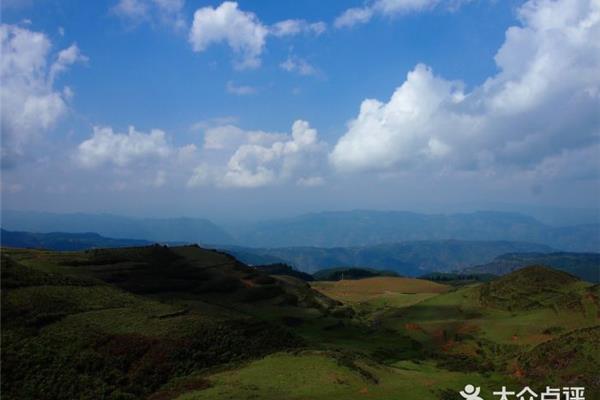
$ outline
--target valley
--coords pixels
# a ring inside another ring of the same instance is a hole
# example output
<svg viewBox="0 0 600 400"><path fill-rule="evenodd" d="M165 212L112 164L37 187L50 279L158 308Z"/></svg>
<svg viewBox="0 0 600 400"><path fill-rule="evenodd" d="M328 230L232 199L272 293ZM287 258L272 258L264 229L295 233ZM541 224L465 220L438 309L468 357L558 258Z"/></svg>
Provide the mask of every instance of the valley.
<svg viewBox="0 0 600 400"><path fill-rule="evenodd" d="M2 248L2 392L4 398L36 398L185 399L334 399L338 398L413 399L455 398L467 382L481 386L484 396L503 385L542 388L544 384L585 385L588 399L599 399L600 390L593 371L597 370L600 323L600 287L547 267L528 267L489 282L455 286L421 279L382 276L353 280L307 282L291 275L269 275L224 253L195 246L167 247L153 246L66 252Z"/></svg>

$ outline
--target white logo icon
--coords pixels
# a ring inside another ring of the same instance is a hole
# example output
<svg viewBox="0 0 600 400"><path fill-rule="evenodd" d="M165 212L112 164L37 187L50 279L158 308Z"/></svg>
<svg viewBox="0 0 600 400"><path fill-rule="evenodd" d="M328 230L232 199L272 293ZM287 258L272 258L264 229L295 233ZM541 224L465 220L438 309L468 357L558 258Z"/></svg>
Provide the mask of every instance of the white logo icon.
<svg viewBox="0 0 600 400"><path fill-rule="evenodd" d="M460 391L460 395L466 400L483 400L479 395L481 390L480 387L474 387L473 385L469 384L465 386L464 391Z"/></svg>

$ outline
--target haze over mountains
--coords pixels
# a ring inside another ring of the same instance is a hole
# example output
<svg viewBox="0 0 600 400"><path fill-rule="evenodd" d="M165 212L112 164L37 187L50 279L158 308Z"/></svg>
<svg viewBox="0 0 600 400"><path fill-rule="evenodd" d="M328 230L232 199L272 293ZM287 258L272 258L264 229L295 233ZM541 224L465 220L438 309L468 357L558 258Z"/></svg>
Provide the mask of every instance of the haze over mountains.
<svg viewBox="0 0 600 400"><path fill-rule="evenodd" d="M222 243L232 243L234 240L230 235L207 219L193 218L134 218L109 214L90 214L82 213L62 214L39 212L2 210L2 228L9 230L42 233L56 232L73 233L84 233L91 232L112 238L139 239L158 242Z"/></svg>
<svg viewBox="0 0 600 400"><path fill-rule="evenodd" d="M451 271L473 266L483 262L490 262L496 257L506 253L525 252L548 252L553 251L549 246L523 242L488 241L431 240L433 241L411 241L389 244L362 246L327 248L311 247L261 248L249 248L227 247L223 249L244 262L250 264L285 262L301 270L312 273L324 269L335 267L366 267L384 270L390 270L402 275L417 276L429 271Z"/></svg>
<svg viewBox="0 0 600 400"><path fill-rule="evenodd" d="M217 245L233 245L264 248L293 247L348 247L378 245L408 241L445 240L509 241L535 243L566 251L598 251L600 240L600 224L595 221L587 225L564 226L551 226L523 214L486 211L455 214L427 214L399 211L374 211L362 210L342 212L326 212L307 214L296 217L242 225L227 231L207 219L193 218L134 218L103 214L60 214L2 210L2 227L6 230L36 232L69 232L73 233L92 232L113 238L139 239L162 242L184 242Z"/></svg>

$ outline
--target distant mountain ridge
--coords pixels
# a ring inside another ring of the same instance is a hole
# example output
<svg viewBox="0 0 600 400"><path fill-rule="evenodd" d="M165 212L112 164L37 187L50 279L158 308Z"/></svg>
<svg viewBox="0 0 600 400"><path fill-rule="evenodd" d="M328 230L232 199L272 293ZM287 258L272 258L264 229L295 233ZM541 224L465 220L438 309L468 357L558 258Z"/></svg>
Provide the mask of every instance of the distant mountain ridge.
<svg viewBox="0 0 600 400"><path fill-rule="evenodd" d="M364 210L307 214L296 217L239 225L226 231L207 219L195 218L133 218L107 214L56 214L50 213L2 210L2 228L9 230L46 233L53 232L94 232L106 237L145 240L156 242L198 243L211 246L228 245L259 248L295 247L319 247L324 248L368 246L411 241L461 240L466 241L504 241L538 243L563 251L589 252L600 251L600 223L558 227L545 224L529 216L513 213L486 211L451 214L425 214L401 211L374 211ZM269 262L282 262L273 259Z"/></svg>
<svg viewBox="0 0 600 400"><path fill-rule="evenodd" d="M563 227L549 226L531 217L520 214L488 211L454 214L424 214L400 211L379 211L359 210L343 212L326 212L307 214L292 218L256 223L241 230L236 236L238 242L250 247L289 247L293 246L336 247L364 246L416 240L443 240L452 239L461 240L514 241L538 243L567 251L600 251L600 223Z"/></svg>
<svg viewBox="0 0 600 400"><path fill-rule="evenodd" d="M2 228L7 230L45 233L56 232L76 233L87 232L93 232L106 237L145 240L153 242L170 242L231 244L236 242L229 234L209 220L197 218L135 218L106 214L87 214L83 213L71 214L63 214L2 210Z"/></svg>
<svg viewBox="0 0 600 400"><path fill-rule="evenodd" d="M496 257L502 254L514 252L550 252L555 251L548 246L533 243L498 241L431 240L433 241L414 241L366 246L328 248L310 247L260 248L220 247L243 262L252 264L255 260L274 262L284 262L302 271L312 273L322 269L355 267L388 270L407 276L419 276L430 271L451 271L492 261Z"/></svg>
<svg viewBox="0 0 600 400"><path fill-rule="evenodd" d="M95 248L118 248L123 247L146 246L154 243L146 240L108 238L95 233L63 233L59 232L43 233L36 233L17 231L8 231L2 228L0 231L0 244L5 247L39 249L46 249L60 251L73 251L90 249Z"/></svg>
<svg viewBox="0 0 600 400"><path fill-rule="evenodd" d="M488 263L467 268L461 271L465 273L482 274L505 275L531 265L541 265L550 266L556 269L567 272L589 282L600 282L600 253L576 253L566 252L538 253L535 252L531 253L511 253L502 255L497 257L492 261Z"/></svg>

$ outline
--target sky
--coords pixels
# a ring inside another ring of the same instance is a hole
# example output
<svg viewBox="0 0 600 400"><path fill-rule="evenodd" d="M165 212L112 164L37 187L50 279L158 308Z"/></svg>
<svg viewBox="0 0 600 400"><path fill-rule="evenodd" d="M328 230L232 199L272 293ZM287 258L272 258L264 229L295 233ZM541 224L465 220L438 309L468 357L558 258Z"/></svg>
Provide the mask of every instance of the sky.
<svg viewBox="0 0 600 400"><path fill-rule="evenodd" d="M103 212L142 216L201 216L219 220L266 218L321 210L384 209L445 212L470 209L552 207L600 211L600 0L437 0L295 1L111 0L107 1L5 0L1 4L1 192L3 209L63 212Z"/></svg>

